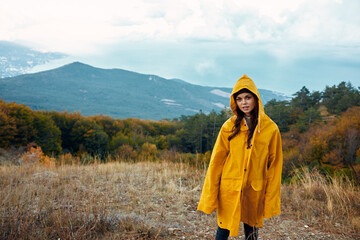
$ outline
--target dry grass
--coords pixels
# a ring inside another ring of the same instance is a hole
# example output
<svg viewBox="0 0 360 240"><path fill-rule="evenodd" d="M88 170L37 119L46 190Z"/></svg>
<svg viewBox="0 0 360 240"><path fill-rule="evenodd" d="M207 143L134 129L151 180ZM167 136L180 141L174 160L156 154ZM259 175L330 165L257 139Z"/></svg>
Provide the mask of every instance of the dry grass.
<svg viewBox="0 0 360 240"><path fill-rule="evenodd" d="M68 165L51 168L36 166L0 166L0 239L7 239L199 239L214 239L216 220L215 214L208 216L198 213L196 209L206 171L190 167L188 165L165 162L152 163L154 162L130 163L117 162L84 166L76 165ZM295 226L300 221L316 225L328 234L344 233L348 238L342 239L356 238L359 231L359 191L348 182L333 179L333 184L328 184L325 179L315 173L307 173L299 177L299 182L283 187L283 214L274 220L266 221L266 225L260 234L264 239L284 239L284 235L278 234L279 226L283 228L285 234L289 231L288 226ZM338 239L338 235L332 235L326 239ZM301 239L300 235L295 235L289 239Z"/></svg>
<svg viewBox="0 0 360 240"><path fill-rule="evenodd" d="M353 185L353 183L346 178L339 177L327 178L316 171L311 172L306 168L301 172L297 172L293 182L289 185L283 185L282 200L285 213L291 214L299 219L303 219L324 230L340 234L345 233L359 237L360 227L360 193L359 188Z"/></svg>
<svg viewBox="0 0 360 240"><path fill-rule="evenodd" d="M182 223L196 220L186 218L185 212L190 211L195 212L204 172L180 164L166 163L113 163L82 166L62 166L54 168L47 168L36 166L4 166L0 168L1 235L0 239L38 239L45 235L47 239L148 239L164 238L176 234L182 227Z"/></svg>

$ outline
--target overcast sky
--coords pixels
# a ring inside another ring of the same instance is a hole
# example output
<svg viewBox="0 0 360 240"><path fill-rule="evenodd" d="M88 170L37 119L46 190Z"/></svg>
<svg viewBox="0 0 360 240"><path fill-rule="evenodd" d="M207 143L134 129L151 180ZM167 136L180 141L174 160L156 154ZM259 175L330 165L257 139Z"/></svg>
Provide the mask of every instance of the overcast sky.
<svg viewBox="0 0 360 240"><path fill-rule="evenodd" d="M323 90L326 85L334 85L346 80L360 87L360 0L251 0L130 0L0 0L0 40L12 41L30 46L38 50L63 52L73 57L66 61L78 60L101 68L120 68L157 75L168 78L179 78L189 82L202 85L232 87L237 79L244 74L249 75L260 88L292 94L305 85L311 90Z"/></svg>

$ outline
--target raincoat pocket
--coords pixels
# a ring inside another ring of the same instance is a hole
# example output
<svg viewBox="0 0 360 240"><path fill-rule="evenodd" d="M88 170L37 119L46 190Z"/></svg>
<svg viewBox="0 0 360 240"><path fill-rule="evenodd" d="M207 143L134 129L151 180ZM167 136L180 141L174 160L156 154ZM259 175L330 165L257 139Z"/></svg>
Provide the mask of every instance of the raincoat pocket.
<svg viewBox="0 0 360 240"><path fill-rule="evenodd" d="M259 191L263 189L263 181L264 183L263 179L255 179L257 180L252 180L251 182L251 186L255 191Z"/></svg>
<svg viewBox="0 0 360 240"><path fill-rule="evenodd" d="M222 179L220 184L219 199L220 205L224 207L224 206L229 205L229 207L234 203L240 194L241 190L241 185L242 181L241 180L233 179Z"/></svg>
<svg viewBox="0 0 360 240"><path fill-rule="evenodd" d="M242 180L238 179L221 179L220 188L218 199L219 200L218 211L218 222L219 226L225 228L229 229L231 223L234 216L236 207L240 204L241 188L241 186Z"/></svg>

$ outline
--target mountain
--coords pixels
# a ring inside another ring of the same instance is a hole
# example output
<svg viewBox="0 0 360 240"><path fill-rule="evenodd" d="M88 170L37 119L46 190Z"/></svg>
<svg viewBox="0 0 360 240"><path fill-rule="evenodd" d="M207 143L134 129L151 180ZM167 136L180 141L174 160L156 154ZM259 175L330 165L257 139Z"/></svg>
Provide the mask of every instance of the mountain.
<svg viewBox="0 0 360 240"><path fill-rule="evenodd" d="M158 120L166 118L170 119L184 115L193 115L201 110L206 113L212 110L221 111L225 106L229 106L229 99L232 88L226 88L208 87L191 84L181 80L170 80L154 75L149 75L118 69L100 69L79 62L75 62L56 69L13 77L0 79L0 97L7 102L14 101L18 103L25 104L34 110L79 111L85 116L100 114L107 115L117 118L134 118ZM286 98L285 96L271 91L259 89L264 103L274 98L281 100Z"/></svg>
<svg viewBox="0 0 360 240"><path fill-rule="evenodd" d="M33 50L29 48L15 43L4 41L0 41L0 78L9 77L18 75L23 74L27 72L32 68L37 65L44 64L52 60L62 58L66 56L65 54L49 52L45 53Z"/></svg>

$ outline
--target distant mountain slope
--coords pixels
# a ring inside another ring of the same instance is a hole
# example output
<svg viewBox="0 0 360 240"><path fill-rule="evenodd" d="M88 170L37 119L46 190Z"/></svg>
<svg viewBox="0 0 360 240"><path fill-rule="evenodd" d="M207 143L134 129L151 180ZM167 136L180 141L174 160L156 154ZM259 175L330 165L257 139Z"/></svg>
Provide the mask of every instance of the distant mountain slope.
<svg viewBox="0 0 360 240"><path fill-rule="evenodd" d="M100 69L78 62L55 69L32 74L27 74L9 78L0 79L0 89L1 97L7 102L14 101L18 103L25 104L35 110L79 111L84 115L104 114L117 118L135 118L156 120L194 114L201 110L206 113L212 110L219 111L229 104L230 88L206 87L192 84L179 80L168 80L155 75L149 75L118 69ZM273 98L280 100L287 97L269 91L259 89L264 103Z"/></svg>
<svg viewBox="0 0 360 240"><path fill-rule="evenodd" d="M33 67L37 65L44 64L52 60L62 58L66 56L65 54L49 52L45 53L33 50L29 48L15 43L4 41L0 41L0 78L9 77L19 75L25 73Z"/></svg>

